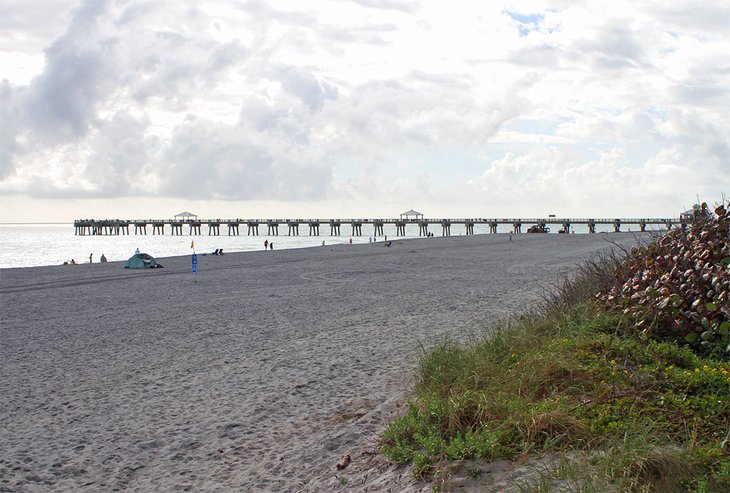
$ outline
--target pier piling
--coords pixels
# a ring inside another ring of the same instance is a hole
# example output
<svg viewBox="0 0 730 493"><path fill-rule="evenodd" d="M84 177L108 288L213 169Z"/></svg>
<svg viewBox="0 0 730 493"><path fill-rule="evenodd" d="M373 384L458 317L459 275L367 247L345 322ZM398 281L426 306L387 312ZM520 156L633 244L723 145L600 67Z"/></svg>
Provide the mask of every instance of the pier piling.
<svg viewBox="0 0 730 493"><path fill-rule="evenodd" d="M442 230L442 236L450 236L450 228L451 224L449 220L444 218L441 222Z"/></svg>
<svg viewBox="0 0 730 493"><path fill-rule="evenodd" d="M355 236L361 236L362 234L362 221L360 220L354 220L351 222L352 230L352 235Z"/></svg>
<svg viewBox="0 0 730 493"><path fill-rule="evenodd" d="M288 236L292 236L293 235L298 236L299 232L298 228L299 224L297 221L295 221L289 220L291 221L287 221L288 229Z"/></svg>
<svg viewBox="0 0 730 493"><path fill-rule="evenodd" d="M383 220L382 220L377 219L373 221L374 229L374 236L382 236L384 235L383 228L384 224Z"/></svg>
<svg viewBox="0 0 730 493"><path fill-rule="evenodd" d="M229 221L227 222L228 230L228 235L231 236L231 235L238 236L239 234L239 224L241 224L237 221Z"/></svg>
<svg viewBox="0 0 730 493"><path fill-rule="evenodd" d="M330 236L334 236L334 235L338 236L340 235L341 221L339 220L333 220L335 219L329 221L330 227Z"/></svg>

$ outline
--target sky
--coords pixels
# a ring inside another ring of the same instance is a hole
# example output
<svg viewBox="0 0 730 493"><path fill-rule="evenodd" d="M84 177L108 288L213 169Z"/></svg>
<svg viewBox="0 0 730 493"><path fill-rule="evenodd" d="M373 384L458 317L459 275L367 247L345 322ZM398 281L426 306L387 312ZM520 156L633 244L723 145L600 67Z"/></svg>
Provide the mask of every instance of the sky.
<svg viewBox="0 0 730 493"><path fill-rule="evenodd" d="M730 190L730 4L726 1L591 1L291 0L210 1L146 0L1 0L0 35L0 222L64 222L79 218L169 218L185 209L204 218L390 218L412 208L429 217L674 217L697 201L717 202Z"/></svg>

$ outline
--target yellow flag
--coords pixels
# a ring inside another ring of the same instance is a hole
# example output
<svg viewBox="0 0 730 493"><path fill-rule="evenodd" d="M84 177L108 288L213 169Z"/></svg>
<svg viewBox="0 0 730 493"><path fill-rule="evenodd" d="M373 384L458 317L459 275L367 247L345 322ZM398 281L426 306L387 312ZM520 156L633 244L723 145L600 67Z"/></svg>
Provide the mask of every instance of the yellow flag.
<svg viewBox="0 0 730 493"><path fill-rule="evenodd" d="M194 249L194 241L195 240L191 241L191 245L190 248L193 249Z"/></svg>

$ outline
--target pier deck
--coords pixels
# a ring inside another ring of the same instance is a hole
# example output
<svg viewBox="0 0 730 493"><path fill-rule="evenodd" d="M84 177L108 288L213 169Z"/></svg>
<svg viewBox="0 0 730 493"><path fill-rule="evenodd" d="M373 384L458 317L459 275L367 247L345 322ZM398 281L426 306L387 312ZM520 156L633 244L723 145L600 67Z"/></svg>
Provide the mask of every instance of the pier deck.
<svg viewBox="0 0 730 493"><path fill-rule="evenodd" d="M247 235L259 236L259 225L266 225L268 235L278 236L278 225L287 226L289 236L299 236L299 226L303 224L302 231L308 228L309 236L320 236L320 225L329 225L329 236L341 236L341 224L351 225L351 236L363 236L363 225L371 225L376 236L383 235L383 225L395 225L398 236L406 236L406 226L417 227L420 236L431 235L430 228L436 229L440 227L442 236L451 236L451 225L461 225L466 235L474 234L474 225L486 225L489 229L489 233L496 233L498 226L508 225L513 233L533 232L542 233L550 232L550 225L559 227L558 232L569 233L574 225L586 225L590 233L596 233L596 225L612 225L614 232L620 232L622 226L638 226L641 231L645 231L648 226L669 229L674 226L683 224L687 220L675 218L550 218L431 218L409 219L387 218L365 219L224 219L192 219L188 220L170 219L135 219L131 220L115 219L81 219L73 221L75 235L129 235L132 226L136 235L147 235L149 225L152 234L164 235L166 226L171 235L182 235L185 229L188 235L201 235L207 225L208 235L219 235L221 226L227 227L228 235L240 235L239 225L247 225Z"/></svg>

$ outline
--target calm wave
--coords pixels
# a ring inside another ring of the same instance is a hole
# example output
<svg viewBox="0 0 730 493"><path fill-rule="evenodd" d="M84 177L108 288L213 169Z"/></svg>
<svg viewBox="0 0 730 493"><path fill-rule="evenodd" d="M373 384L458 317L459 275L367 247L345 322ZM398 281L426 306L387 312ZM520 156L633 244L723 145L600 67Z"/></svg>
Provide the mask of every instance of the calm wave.
<svg viewBox="0 0 730 493"><path fill-rule="evenodd" d="M177 236L165 235L75 236L73 224L0 224L0 268L58 265L74 260L79 263L89 263L89 255L93 253L93 261L97 262L103 253L109 261L127 260L137 248L155 257L164 257L192 254L191 240L197 253L209 253L221 248L226 252L252 251L262 249L265 240L274 241L274 249L303 248L321 246L323 240L327 244L348 243L352 237L352 243L367 243L372 237L372 225L362 225L362 237L350 236L350 225L342 224L340 236L329 236L329 225L320 226L321 236L308 236L308 228L300 229L300 236L286 236L287 229L280 226L280 236L245 236L245 225L240 236L226 236L226 228L221 226L221 236L210 236L206 234L195 236ZM394 225L385 225L383 233L390 238L397 238ZM417 225L409 225L406 231L408 238L418 238ZM488 226L477 224L474 229L476 234L488 234ZM451 226L452 237L463 233L457 226ZM441 227L432 227L431 231L437 236L441 235ZM586 228L576 225L576 233L587 233ZM510 227L500 226L499 232L509 233ZM607 226L599 231L609 231L611 226ZM378 241L384 240L379 236Z"/></svg>

